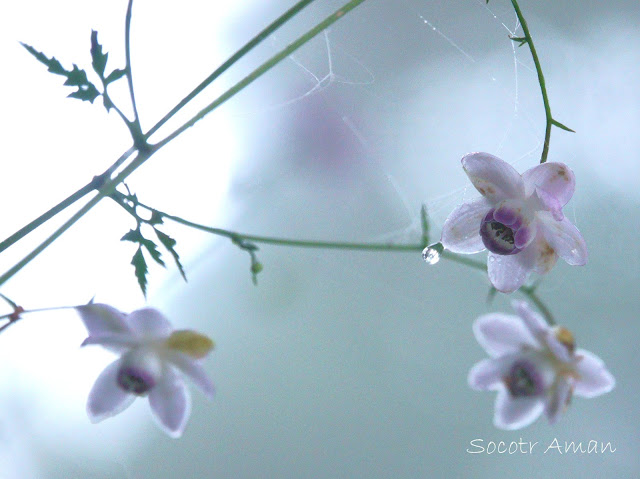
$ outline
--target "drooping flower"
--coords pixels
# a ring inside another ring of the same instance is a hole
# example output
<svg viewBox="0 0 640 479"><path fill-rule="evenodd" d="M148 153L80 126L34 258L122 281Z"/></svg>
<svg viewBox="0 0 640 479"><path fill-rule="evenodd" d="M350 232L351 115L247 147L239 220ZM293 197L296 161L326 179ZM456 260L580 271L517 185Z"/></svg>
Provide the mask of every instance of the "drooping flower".
<svg viewBox="0 0 640 479"><path fill-rule="evenodd" d="M571 265L584 265L587 261L587 247L579 231L563 214L562 208L572 197L575 187L574 173L564 164L551 162L540 164L520 175L511 165L488 153L472 153L462 158L462 166L475 188L481 193L481 197L464 203L452 211L443 225L441 242L445 248L455 253L470 254L488 249L488 273L490 281L497 290L507 293L517 290L527 279L532 271L544 275L553 268L559 256Z"/></svg>
<svg viewBox="0 0 640 479"><path fill-rule="evenodd" d="M178 371L190 377L209 399L213 397L214 387L200 363L213 347L213 342L206 336L191 330L174 330L163 314L152 308L142 308L127 315L106 304L90 304L76 308L89 334L83 345L100 345L119 354L119 358L108 366L98 377L89 395L87 409L90 420L95 423L120 413L133 403L137 396L147 396L154 417L161 428L172 437L179 437L183 432L190 414L191 401L189 393Z"/></svg>
<svg viewBox="0 0 640 479"><path fill-rule="evenodd" d="M519 429L532 423L544 412L551 424L555 423L567 408L573 395L591 398L611 391L615 385L615 379L609 372L600 358L587 351L575 348L573 336L566 328L549 326L540 315L535 312L523 301L512 301L518 316L494 313L481 316L473 323L474 336L490 357L474 365L469 374L468 381L471 388L482 391L498 390L495 404L494 425L501 429Z"/></svg>

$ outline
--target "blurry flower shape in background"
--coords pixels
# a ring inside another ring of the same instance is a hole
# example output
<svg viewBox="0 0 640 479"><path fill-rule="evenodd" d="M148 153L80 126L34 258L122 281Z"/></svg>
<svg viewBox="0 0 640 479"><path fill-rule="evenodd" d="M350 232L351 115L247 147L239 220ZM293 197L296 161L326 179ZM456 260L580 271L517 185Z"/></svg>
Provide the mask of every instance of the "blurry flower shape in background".
<svg viewBox="0 0 640 479"><path fill-rule="evenodd" d="M572 334L564 327L551 327L523 301L513 301L513 306L518 316L499 313L490 313L477 318L473 326L474 335L479 343L491 357L475 364L469 373L468 380L470 387L476 390L498 390L495 406L494 424L497 428L514 430L530 425L544 412L551 424L555 423L567 408L573 395L591 398L611 391L615 385L615 379L609 372L600 358L589 352L581 349L576 350Z"/></svg>
<svg viewBox="0 0 640 479"><path fill-rule="evenodd" d="M92 422L96 423L124 411L139 396L148 396L153 415L160 427L171 437L181 437L190 414L191 402L189 393L177 370L190 377L209 399L213 397L214 388L199 362L213 349L213 341L202 334L188 330L174 330L163 314L152 308L144 308L125 314L106 304L90 304L76 308L89 334L83 345L95 344L120 354L120 358L107 366L97 379L89 395L87 411Z"/></svg>
<svg viewBox="0 0 640 479"><path fill-rule="evenodd" d="M584 265L587 261L587 250L585 242L577 228L563 215L562 208L572 197L575 187L574 173L564 164L551 162L540 164L528 170L522 176L508 163L488 153L471 153L462 158L463 169L482 196L459 205L448 217L443 226L441 242L445 248L455 253L470 254L488 249L488 273L490 281L497 290L507 293L517 290L527 279L532 271L542 275L551 270L560 255L569 265Z"/></svg>

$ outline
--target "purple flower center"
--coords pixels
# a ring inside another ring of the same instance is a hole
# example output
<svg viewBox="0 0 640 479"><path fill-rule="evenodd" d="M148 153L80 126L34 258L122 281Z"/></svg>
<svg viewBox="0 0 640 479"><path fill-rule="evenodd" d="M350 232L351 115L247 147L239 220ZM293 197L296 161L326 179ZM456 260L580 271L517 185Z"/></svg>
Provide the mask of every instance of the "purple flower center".
<svg viewBox="0 0 640 479"><path fill-rule="evenodd" d="M519 360L514 362L509 371L509 373L504 379L505 384L512 397L530 397L539 395L544 389L541 375L535 368L533 364L528 361L523 360Z"/></svg>
<svg viewBox="0 0 640 479"><path fill-rule="evenodd" d="M527 245L531 235L530 227L523 225L522 217L516 212L506 208L502 208L498 210L492 208L486 215L482 221L480 228L480 234L485 247L491 252L502 255L510 255L519 253Z"/></svg>
<svg viewBox="0 0 640 479"><path fill-rule="evenodd" d="M117 382L121 389L136 395L143 395L152 389L155 385L155 379L146 371L132 367L123 367L118 371Z"/></svg>

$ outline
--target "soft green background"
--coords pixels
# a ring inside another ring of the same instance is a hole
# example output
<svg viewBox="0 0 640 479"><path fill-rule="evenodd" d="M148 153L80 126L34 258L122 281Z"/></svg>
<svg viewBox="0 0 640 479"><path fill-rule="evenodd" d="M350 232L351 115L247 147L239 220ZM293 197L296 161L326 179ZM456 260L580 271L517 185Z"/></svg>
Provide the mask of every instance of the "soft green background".
<svg viewBox="0 0 640 479"><path fill-rule="evenodd" d="M163 309L178 327L198 327L217 341L206 367L218 389L212 404L195 391L192 417L182 440L170 440L153 426L144 400L103 425L90 425L83 412L91 382L110 359L96 351L77 349L84 334L74 313L32 316L0 337L0 479L59 478L382 478L639 477L640 467L638 355L640 181L638 1L521 1L541 58L555 118L576 130L576 135L554 129L549 160L568 163L577 177L577 190L565 212L580 229L590 247L587 267L570 267L561 262L544 280L538 291L559 322L573 331L579 346L601 356L618 381L613 393L591 400L576 398L566 416L553 428L543 419L521 431L500 431L491 426L494 394L471 391L465 383L469 367L485 356L471 333L473 319L491 310L510 312L509 297L500 295L487 305L488 280L480 273L446 261L428 267L417 254L324 251L263 246L258 255L265 267L255 288L250 281L248 256L227 242L168 225L186 261L189 283L184 285L175 271L152 270L149 304ZM188 219L255 234L330 240L414 242L419 239L419 207L428 204L435 240L450 209L474 194L458 160L469 151L491 151L523 171L538 163L544 124L538 84L527 47L513 49L504 25L513 31L516 21L508 0L476 1L370 0L152 160L129 181L143 201ZM89 31L97 27L114 66L121 66L123 2L65 2L31 2L0 7L3 29L0 46L5 62L1 103L9 106L3 122L4 161L10 171L0 181L7 219L2 226L3 237L106 167L129 145L122 127L99 108L63 99L67 91L16 43L21 39L69 63L88 65ZM292 2L253 2L232 8L225 2L135 2L133 61L143 124L150 125L213 68ZM111 205L103 205L2 290L30 307L81 303L92 297L129 311L143 304L128 264L134 249L117 241L132 223ZM320 0L309 12L265 43L222 82L229 85L340 4ZM471 439L538 442L533 454L467 454ZM543 451L554 440L612 442L614 453L584 455ZM9 250L1 260L5 269L27 251L27 245Z"/></svg>

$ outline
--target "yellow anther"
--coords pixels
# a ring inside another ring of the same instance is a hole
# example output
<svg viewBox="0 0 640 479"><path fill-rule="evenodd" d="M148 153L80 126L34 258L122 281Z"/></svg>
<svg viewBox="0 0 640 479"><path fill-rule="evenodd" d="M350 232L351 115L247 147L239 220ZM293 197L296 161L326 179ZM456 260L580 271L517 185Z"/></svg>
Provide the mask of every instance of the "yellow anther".
<svg viewBox="0 0 640 479"><path fill-rule="evenodd" d="M181 352L197 359L204 358L214 347L214 342L207 336L191 330L176 330L167 338L166 343L168 348Z"/></svg>

